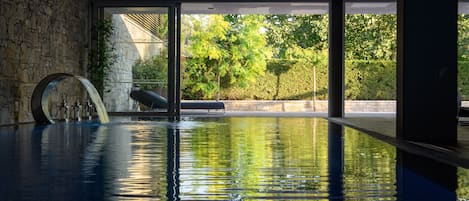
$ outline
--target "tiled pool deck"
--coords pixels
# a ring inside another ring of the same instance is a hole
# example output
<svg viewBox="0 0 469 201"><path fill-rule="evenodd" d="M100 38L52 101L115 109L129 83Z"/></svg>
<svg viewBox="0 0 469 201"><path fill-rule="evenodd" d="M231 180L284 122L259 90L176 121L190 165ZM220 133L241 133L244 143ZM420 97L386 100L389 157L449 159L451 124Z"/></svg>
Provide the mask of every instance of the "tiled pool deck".
<svg viewBox="0 0 469 201"><path fill-rule="evenodd" d="M425 143L420 143L409 141L400 140L396 139L396 120L394 117L387 115L380 116L376 114L368 115L364 114L358 115L347 115L345 118L329 118L330 121L351 127L366 133L374 137L378 138L409 152L420 155L426 156L443 162L468 168L469 166L469 126L463 125L458 125L458 143L455 145L436 145Z"/></svg>

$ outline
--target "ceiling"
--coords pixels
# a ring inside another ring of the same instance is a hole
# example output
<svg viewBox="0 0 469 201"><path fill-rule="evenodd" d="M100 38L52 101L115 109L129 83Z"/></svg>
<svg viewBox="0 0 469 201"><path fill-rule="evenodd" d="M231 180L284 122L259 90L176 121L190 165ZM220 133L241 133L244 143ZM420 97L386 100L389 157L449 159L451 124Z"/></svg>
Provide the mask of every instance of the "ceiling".
<svg viewBox="0 0 469 201"><path fill-rule="evenodd" d="M328 2L218 2L202 3L184 2L181 4L182 14L328 14ZM345 9L346 14L396 14L396 1L377 0L374 2L346 2ZM160 7L118 7L113 8L106 8L107 12L115 14L160 14L167 13L167 9ZM464 0L459 3L459 13L469 14L469 2Z"/></svg>
<svg viewBox="0 0 469 201"><path fill-rule="evenodd" d="M182 3L182 14L328 14L328 2L275 2L272 3L266 2L238 3L232 2L223 2L215 3ZM366 3L357 2L352 3L346 3L346 13L351 14L355 14L359 13L362 14L366 13L379 14L391 14L396 13L396 3L392 2Z"/></svg>
<svg viewBox="0 0 469 201"><path fill-rule="evenodd" d="M185 14L328 14L328 5L327 0L320 2L261 2L239 3L235 2L201 3L182 3L182 13ZM397 14L396 0L348 0L345 5L345 10L346 14ZM469 0L459 0L458 11L461 14L469 14Z"/></svg>

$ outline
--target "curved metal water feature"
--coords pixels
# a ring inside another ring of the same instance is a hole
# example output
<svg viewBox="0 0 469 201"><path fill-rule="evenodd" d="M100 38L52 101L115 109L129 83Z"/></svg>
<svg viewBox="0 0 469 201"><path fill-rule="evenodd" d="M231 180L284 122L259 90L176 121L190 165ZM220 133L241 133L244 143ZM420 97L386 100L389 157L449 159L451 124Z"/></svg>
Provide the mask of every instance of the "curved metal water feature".
<svg viewBox="0 0 469 201"><path fill-rule="evenodd" d="M31 100L31 104L32 114L35 120L39 124L50 124L54 123L49 112L49 107L48 103L47 103L50 91L62 80L68 78L74 78L80 81L87 91L91 99L95 106L101 123L109 123L109 118L107 112L101 99L96 89L89 80L83 77L71 74L65 73L55 73L48 76L41 80L35 88Z"/></svg>

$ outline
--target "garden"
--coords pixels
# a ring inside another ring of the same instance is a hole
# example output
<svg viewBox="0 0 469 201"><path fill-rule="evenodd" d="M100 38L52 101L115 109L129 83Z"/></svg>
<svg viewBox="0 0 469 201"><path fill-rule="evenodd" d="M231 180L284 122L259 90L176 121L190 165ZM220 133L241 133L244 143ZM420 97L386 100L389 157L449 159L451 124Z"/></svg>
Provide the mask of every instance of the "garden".
<svg viewBox="0 0 469 201"><path fill-rule="evenodd" d="M222 100L309 100L313 99L326 100L328 86L328 15L184 15L182 19L182 47L182 98L197 100L213 99ZM350 100L396 100L396 15L382 15L364 14L362 15L346 15L345 42L345 99ZM459 71L458 86L464 100L469 98L469 80L467 76L469 72L469 16L459 15L459 55L458 59ZM137 61L133 68L134 79L158 79L166 81L167 58L159 54L150 59Z"/></svg>

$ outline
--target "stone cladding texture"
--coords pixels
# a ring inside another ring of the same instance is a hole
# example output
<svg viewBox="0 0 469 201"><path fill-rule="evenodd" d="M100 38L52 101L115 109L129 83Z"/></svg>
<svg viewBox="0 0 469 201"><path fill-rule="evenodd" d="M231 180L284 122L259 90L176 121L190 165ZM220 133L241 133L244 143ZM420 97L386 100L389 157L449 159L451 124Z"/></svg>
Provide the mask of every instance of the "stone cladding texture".
<svg viewBox="0 0 469 201"><path fill-rule="evenodd" d="M88 17L89 7L88 0L0 0L0 125L10 124L33 121L30 106L30 98L35 85L48 74L62 72L84 75L86 71L87 59L87 47L89 39L89 22ZM61 97L65 95L70 103L83 96L84 92L75 81L67 81L57 88L51 102L58 102Z"/></svg>

